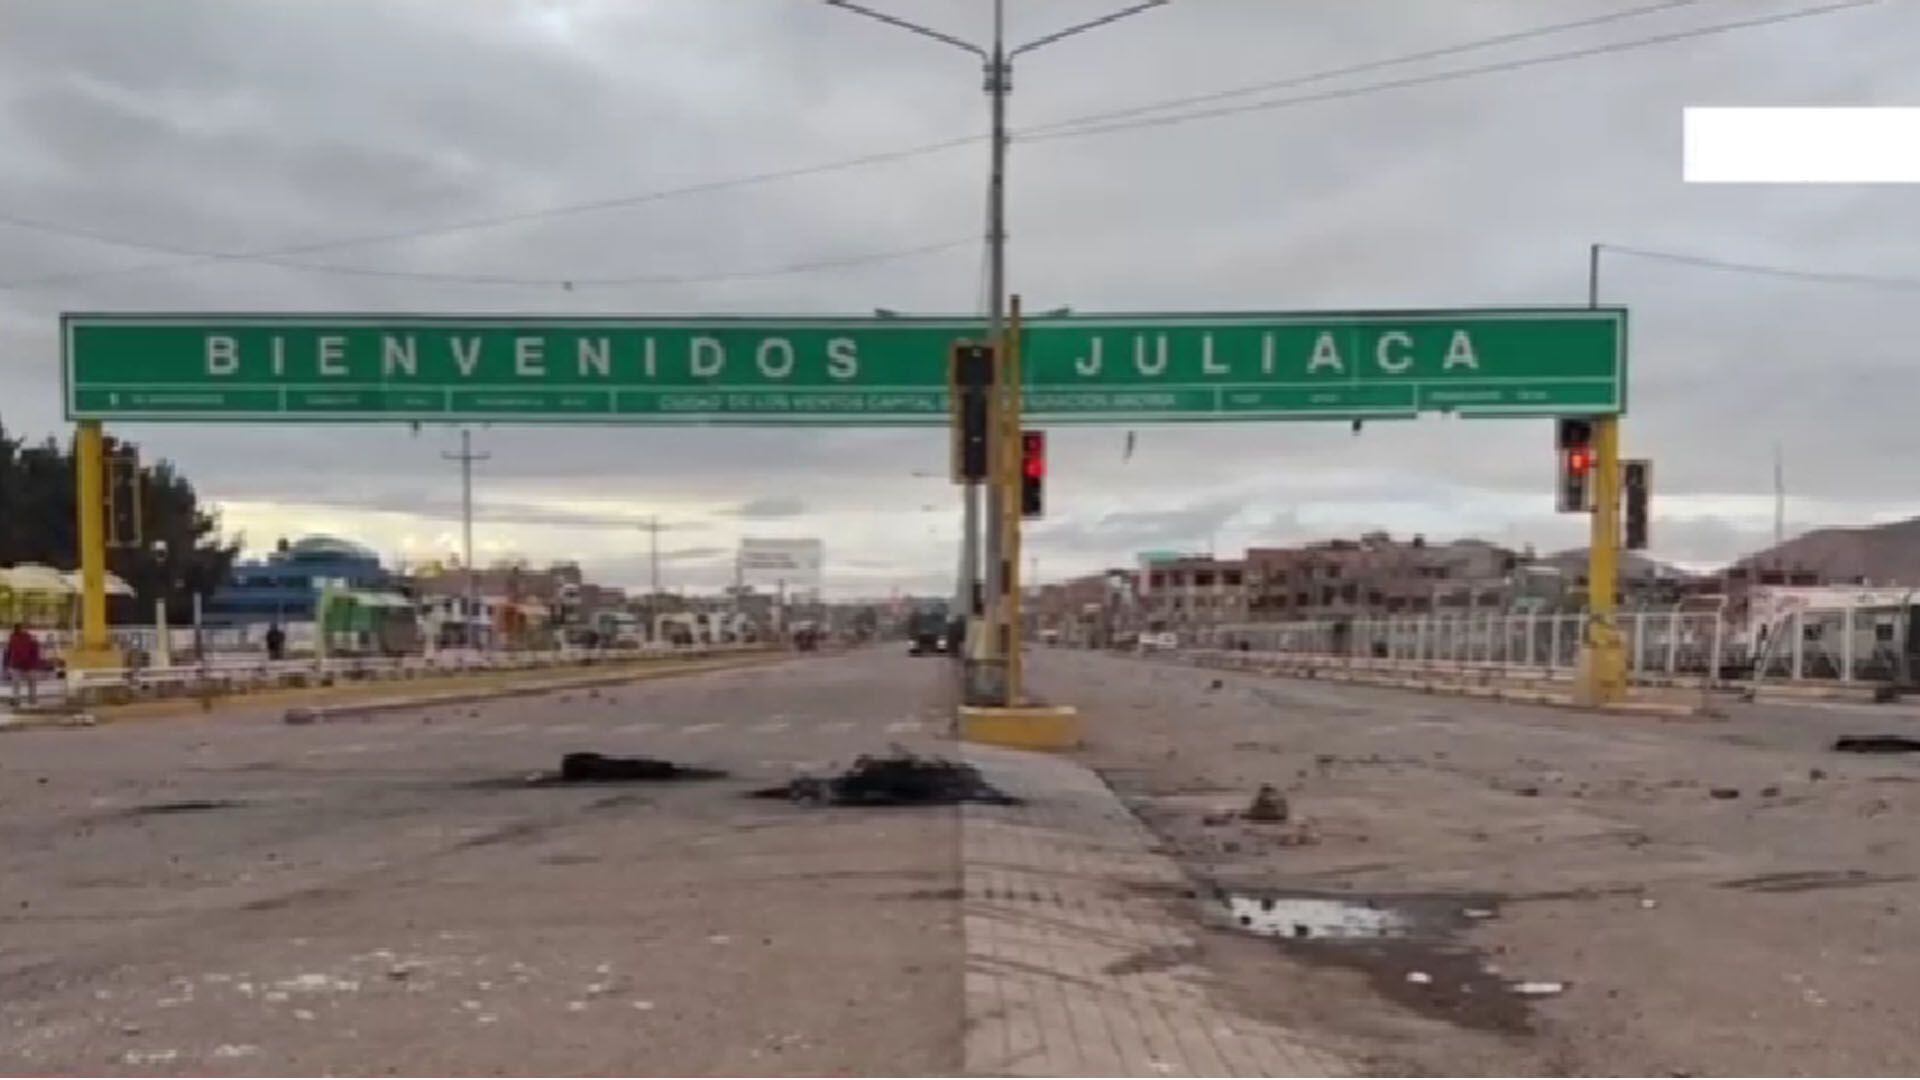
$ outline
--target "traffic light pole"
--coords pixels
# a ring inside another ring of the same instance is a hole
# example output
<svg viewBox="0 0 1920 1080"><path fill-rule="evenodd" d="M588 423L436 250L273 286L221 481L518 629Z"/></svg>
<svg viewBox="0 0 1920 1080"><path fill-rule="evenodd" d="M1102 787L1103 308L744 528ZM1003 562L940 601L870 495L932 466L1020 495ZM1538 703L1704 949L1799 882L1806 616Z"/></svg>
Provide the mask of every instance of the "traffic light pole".
<svg viewBox="0 0 1920 1080"><path fill-rule="evenodd" d="M1595 485L1588 579L1589 616L1580 667L1577 703L1597 707L1623 700L1626 693L1626 668L1623 644L1617 623L1617 594L1620 542L1621 471L1619 449L1619 419L1617 415L1594 417Z"/></svg>
<svg viewBox="0 0 1920 1080"><path fill-rule="evenodd" d="M1617 603L1620 542L1621 474L1619 440L1620 416L1614 414L1594 417L1592 431L1595 456L1595 484L1589 552L1588 591L1589 619L1579 667L1575 698L1577 703L1595 708L1625 699L1626 693L1626 668L1624 648L1617 622ZM1598 307L1601 245L1596 243L1589 246L1589 307Z"/></svg>
<svg viewBox="0 0 1920 1080"><path fill-rule="evenodd" d="M1004 339L1006 346L999 369L996 392L999 399L997 436L999 466L994 475L997 480L1002 531L999 581L1002 589L998 605L1000 654L1004 659L1004 704L1015 707L1023 703L1023 675L1020 566L1022 509L1021 322L1020 297L1011 297L1010 316Z"/></svg>
<svg viewBox="0 0 1920 1080"><path fill-rule="evenodd" d="M993 46L987 59L986 86L992 101L988 226L990 307L988 339L996 359L990 420L994 425L988 447L988 474L992 479L986 499L984 573L986 607L982 647L970 657L969 697L980 704L1012 704L1011 667L1006 651L1004 591L1006 587L1004 539L1007 473L1010 465L1004 435L1007 340L1005 321L1005 97L1010 88L1011 71L1003 47L1004 0L994 0Z"/></svg>

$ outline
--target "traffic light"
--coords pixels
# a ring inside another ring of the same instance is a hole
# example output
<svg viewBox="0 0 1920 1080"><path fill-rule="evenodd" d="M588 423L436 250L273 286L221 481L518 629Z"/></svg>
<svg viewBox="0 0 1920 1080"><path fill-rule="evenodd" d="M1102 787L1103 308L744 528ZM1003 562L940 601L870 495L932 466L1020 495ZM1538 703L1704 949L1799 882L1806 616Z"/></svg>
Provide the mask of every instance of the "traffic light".
<svg viewBox="0 0 1920 1080"><path fill-rule="evenodd" d="M1651 462L1647 460L1630 460L1622 463L1622 483L1624 506L1624 546L1626 550L1643 550L1648 546L1649 530L1648 514L1651 482Z"/></svg>
<svg viewBox="0 0 1920 1080"><path fill-rule="evenodd" d="M111 442L105 447L104 466L106 471L107 527L107 544L112 547L139 547L142 542L141 474L137 448L131 444Z"/></svg>
<svg viewBox="0 0 1920 1080"><path fill-rule="evenodd" d="M1592 510L1592 475L1595 463L1591 421L1586 419L1562 419L1557 422L1556 441L1558 459L1557 506L1558 512L1586 512Z"/></svg>
<svg viewBox="0 0 1920 1080"><path fill-rule="evenodd" d="M984 482L988 477L988 442L990 435L990 394L994 381L994 355L990 346L968 342L958 342L953 347L950 366L950 390L954 436L953 453L954 481L963 483Z"/></svg>
<svg viewBox="0 0 1920 1080"><path fill-rule="evenodd" d="M1037 518L1042 516L1045 473L1046 469L1045 452L1046 437L1043 431L1027 430L1021 432L1021 514L1023 518Z"/></svg>

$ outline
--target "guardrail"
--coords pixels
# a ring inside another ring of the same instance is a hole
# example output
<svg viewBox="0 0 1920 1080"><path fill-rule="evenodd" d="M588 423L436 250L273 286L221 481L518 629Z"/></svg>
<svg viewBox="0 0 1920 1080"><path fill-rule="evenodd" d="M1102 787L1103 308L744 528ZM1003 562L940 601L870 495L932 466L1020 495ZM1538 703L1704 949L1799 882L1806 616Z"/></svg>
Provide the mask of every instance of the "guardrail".
<svg viewBox="0 0 1920 1080"><path fill-rule="evenodd" d="M229 695L265 689L334 685L344 682L411 680L461 674L533 670L669 658L697 658L768 650L764 644L678 646L654 646L626 649L569 649L535 652L498 653L464 652L414 657L340 657L271 661L260 658L213 656L202 662L162 668L144 667L72 670L41 685L41 702L79 705L122 702L146 698Z"/></svg>

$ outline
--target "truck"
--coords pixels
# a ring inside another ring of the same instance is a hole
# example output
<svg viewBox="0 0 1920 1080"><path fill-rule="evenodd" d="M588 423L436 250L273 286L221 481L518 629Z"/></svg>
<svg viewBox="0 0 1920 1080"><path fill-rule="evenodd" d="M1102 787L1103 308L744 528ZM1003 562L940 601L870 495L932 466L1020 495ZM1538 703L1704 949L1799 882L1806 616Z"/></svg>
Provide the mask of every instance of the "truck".
<svg viewBox="0 0 1920 1080"><path fill-rule="evenodd" d="M948 651L948 620L945 606L929 604L916 609L911 615L908 621L909 655L916 656L943 654Z"/></svg>

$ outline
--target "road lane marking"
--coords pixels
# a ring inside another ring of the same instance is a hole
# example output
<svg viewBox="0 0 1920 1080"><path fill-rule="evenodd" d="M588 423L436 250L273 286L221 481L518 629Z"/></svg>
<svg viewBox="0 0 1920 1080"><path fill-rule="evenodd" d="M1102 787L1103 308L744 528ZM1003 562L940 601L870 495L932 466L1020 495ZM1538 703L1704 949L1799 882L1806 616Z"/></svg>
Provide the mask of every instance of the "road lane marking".
<svg viewBox="0 0 1920 1080"><path fill-rule="evenodd" d="M822 725L823 730L831 732L846 732L851 731L854 726L854 721L840 720L828 722Z"/></svg>
<svg viewBox="0 0 1920 1080"><path fill-rule="evenodd" d="M721 726L717 723L710 722L685 726L679 729L681 733L689 735L698 734L713 730Z"/></svg>
<svg viewBox="0 0 1920 1080"><path fill-rule="evenodd" d="M759 733L775 733L786 729L790 725L784 720L773 720L756 725L752 730Z"/></svg>
<svg viewBox="0 0 1920 1080"><path fill-rule="evenodd" d="M899 720L887 724L885 730L889 733L908 733L917 732L922 729L922 722L918 720Z"/></svg>
<svg viewBox="0 0 1920 1080"><path fill-rule="evenodd" d="M650 732L658 728L658 724L654 722L638 722L619 727L615 730L620 733L635 734L642 734Z"/></svg>
<svg viewBox="0 0 1920 1080"><path fill-rule="evenodd" d="M480 729L483 733L492 734L514 734L522 732L526 729L526 725L519 723L497 725Z"/></svg>

